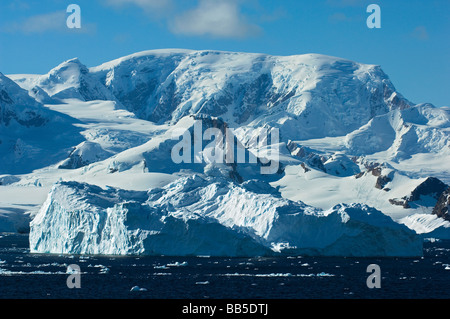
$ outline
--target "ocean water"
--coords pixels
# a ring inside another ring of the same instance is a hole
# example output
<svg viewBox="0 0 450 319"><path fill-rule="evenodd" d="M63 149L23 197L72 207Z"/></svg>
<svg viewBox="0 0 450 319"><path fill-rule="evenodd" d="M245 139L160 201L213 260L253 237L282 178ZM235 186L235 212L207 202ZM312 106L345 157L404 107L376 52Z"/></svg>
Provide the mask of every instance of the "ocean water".
<svg viewBox="0 0 450 319"><path fill-rule="evenodd" d="M424 256L417 258L357 258L311 257L304 256L267 258L263 257L251 258L220 258L204 256L199 257L101 256L57 255L31 254L28 249L28 235L23 235L1 233L0 238L0 299L267 299L436 299L450 299L450 241L438 241L424 243ZM380 268L380 288L368 288L366 280L372 274L366 271L369 264L377 264ZM68 288L67 281L71 274L67 272L68 265L78 265L81 272L78 277L80 288Z"/></svg>

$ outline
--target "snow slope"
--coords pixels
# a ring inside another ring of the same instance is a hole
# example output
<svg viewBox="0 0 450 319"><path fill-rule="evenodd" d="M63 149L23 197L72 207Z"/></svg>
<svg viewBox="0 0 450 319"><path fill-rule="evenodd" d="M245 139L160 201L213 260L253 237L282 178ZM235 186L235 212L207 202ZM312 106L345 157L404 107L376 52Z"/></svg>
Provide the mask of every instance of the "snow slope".
<svg viewBox="0 0 450 319"><path fill-rule="evenodd" d="M450 126L450 110L446 108L436 108L429 104L422 104L403 110L396 110L374 117L365 125L346 136L346 146L349 152L355 155L370 155L379 152L386 151L388 154L388 158L396 160L409 158L412 154L423 153L440 153L444 155L450 154L450 142L449 138Z"/></svg>

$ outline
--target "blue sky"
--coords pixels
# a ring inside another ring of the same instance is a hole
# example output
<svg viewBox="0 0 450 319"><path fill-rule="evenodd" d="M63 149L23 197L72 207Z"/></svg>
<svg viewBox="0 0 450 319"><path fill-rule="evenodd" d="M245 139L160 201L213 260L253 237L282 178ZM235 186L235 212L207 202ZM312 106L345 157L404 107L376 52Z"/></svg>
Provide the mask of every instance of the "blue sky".
<svg viewBox="0 0 450 319"><path fill-rule="evenodd" d="M450 106L450 0L282 0L276 1L258 0L70 0L0 0L0 72L5 74L20 73L44 73L65 60L76 57L89 67L142 50L168 48L206 49L286 55L313 53L318 53L341 57L365 63L381 65L399 91L414 103L430 102L438 106ZM81 29L70 29L66 27L67 6L72 3L81 6ZM366 9L373 2L381 7L381 29L369 29L366 24L367 14Z"/></svg>

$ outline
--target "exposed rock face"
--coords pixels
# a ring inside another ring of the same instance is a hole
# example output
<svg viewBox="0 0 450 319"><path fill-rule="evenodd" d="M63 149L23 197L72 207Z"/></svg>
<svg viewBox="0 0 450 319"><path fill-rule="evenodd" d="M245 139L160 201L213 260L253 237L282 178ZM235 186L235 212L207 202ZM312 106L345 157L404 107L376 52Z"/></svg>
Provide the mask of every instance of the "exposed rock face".
<svg viewBox="0 0 450 319"><path fill-rule="evenodd" d="M389 201L392 205L401 206L406 209L406 208L410 208L409 204L407 200L403 198L399 199L395 198L393 199L389 199Z"/></svg>
<svg viewBox="0 0 450 319"><path fill-rule="evenodd" d="M420 184L412 191L410 195L402 197L401 199L396 198L388 200L391 204L396 205L402 206L405 208L411 208L411 203L416 202L421 200L423 196L426 196L436 200L437 202L436 207L433 209L433 213L437 214L438 210L442 216L445 214L445 203L444 205L446 199L441 197L445 196L445 191L449 186L438 179L433 177L430 177ZM442 202L440 208L436 208L441 200Z"/></svg>
<svg viewBox="0 0 450 319"><path fill-rule="evenodd" d="M433 177L429 177L422 183L413 190L408 200L411 201L415 201L420 200L421 195L429 195L435 197L437 200L442 193L448 188L448 185L447 185L438 179Z"/></svg>
<svg viewBox="0 0 450 319"><path fill-rule="evenodd" d="M292 155L302 160L311 167L316 168L324 172L328 172L324 164L329 158L326 156L321 155L309 148L298 144L292 141L288 141L287 145L286 143L287 148Z"/></svg>
<svg viewBox="0 0 450 319"><path fill-rule="evenodd" d="M385 185L391 182L391 178L387 176L379 176L377 179L375 187L379 189L385 189Z"/></svg>
<svg viewBox="0 0 450 319"><path fill-rule="evenodd" d="M443 192L441 194L436 205L433 210L433 214L435 214L439 217L443 218L448 221L450 221L450 212L449 214L450 206L450 187Z"/></svg>
<svg viewBox="0 0 450 319"><path fill-rule="evenodd" d="M375 184L375 188L387 191L389 191L389 188L385 188L386 185L392 181L393 175L393 171L390 166L385 163L381 164L376 162L375 163L369 162L371 163L362 163L369 173L378 178L377 179ZM356 177L358 178L358 174Z"/></svg>

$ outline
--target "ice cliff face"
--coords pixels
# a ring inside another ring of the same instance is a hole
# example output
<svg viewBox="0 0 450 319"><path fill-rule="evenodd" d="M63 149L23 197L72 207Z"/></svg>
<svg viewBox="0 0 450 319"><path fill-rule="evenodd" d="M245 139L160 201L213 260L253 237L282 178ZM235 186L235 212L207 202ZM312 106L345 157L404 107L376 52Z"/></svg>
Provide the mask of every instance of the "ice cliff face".
<svg viewBox="0 0 450 319"><path fill-rule="evenodd" d="M267 184L253 180L240 185L221 177L193 175L181 178L162 188L152 189L147 192L128 192L112 188L105 190L91 185L72 182L63 182L54 186L41 210L31 223L30 246L32 252L50 253L101 254L118 254L244 256L287 254L333 255L342 256L418 256L422 254L421 240L405 226L396 223L375 209L359 204L339 205L324 212L301 203L281 198L277 191Z"/></svg>

